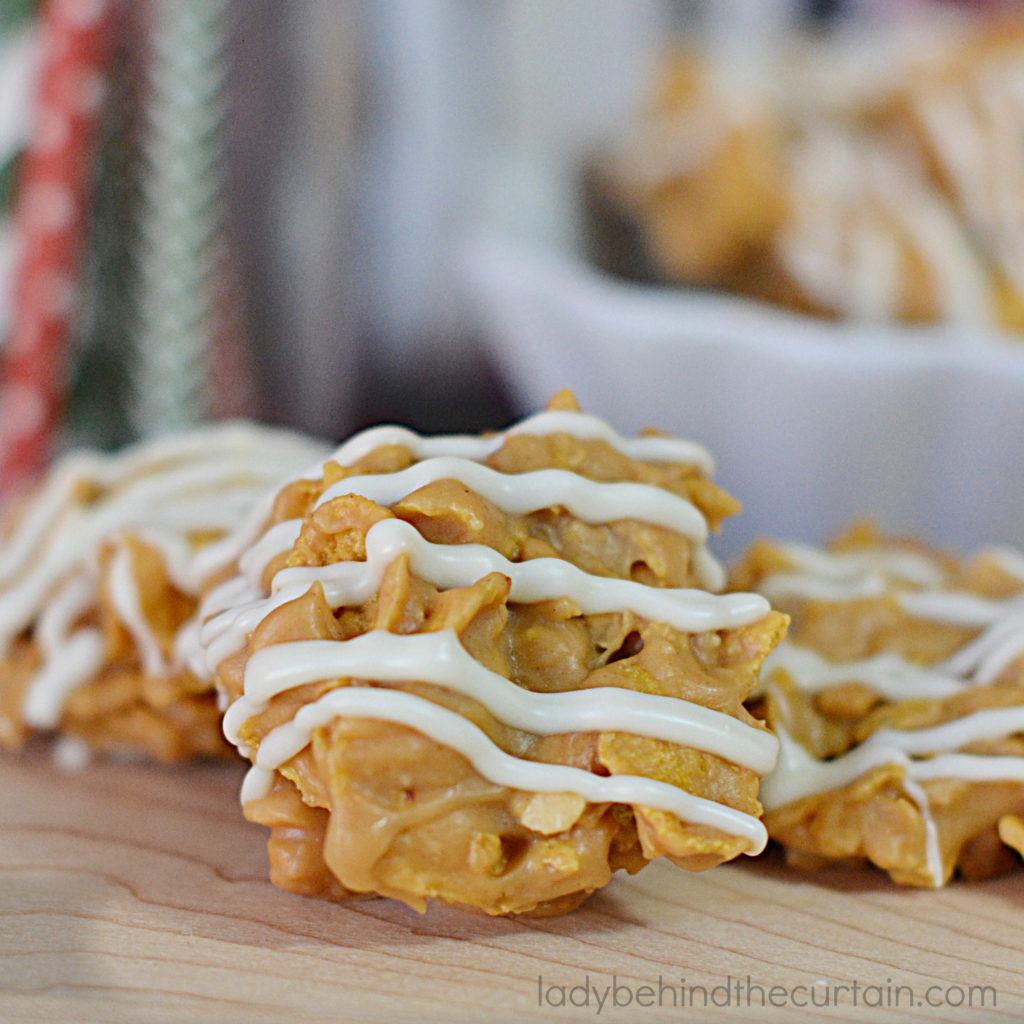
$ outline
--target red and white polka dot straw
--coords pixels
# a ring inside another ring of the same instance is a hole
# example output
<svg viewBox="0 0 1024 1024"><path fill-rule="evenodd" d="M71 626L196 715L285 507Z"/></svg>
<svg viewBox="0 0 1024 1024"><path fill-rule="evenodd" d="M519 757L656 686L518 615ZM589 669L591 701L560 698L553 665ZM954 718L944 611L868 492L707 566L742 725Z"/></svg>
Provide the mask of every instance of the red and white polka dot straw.
<svg viewBox="0 0 1024 1024"><path fill-rule="evenodd" d="M3 355L2 383L0 393L0 493L7 496L21 489L44 468L52 453L65 403L68 372L66 350L74 304L76 276L84 241L83 232L97 123L104 89L105 71L118 5L114 0L45 0L40 11L41 51L37 74L31 138L20 164L15 196L14 226L17 249L12 298L11 325Z"/></svg>

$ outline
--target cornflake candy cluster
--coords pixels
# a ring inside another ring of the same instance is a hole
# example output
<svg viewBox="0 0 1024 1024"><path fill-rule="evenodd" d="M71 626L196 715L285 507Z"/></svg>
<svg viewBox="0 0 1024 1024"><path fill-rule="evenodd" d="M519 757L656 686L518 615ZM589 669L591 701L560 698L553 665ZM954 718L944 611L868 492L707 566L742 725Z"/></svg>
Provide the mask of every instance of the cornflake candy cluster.
<svg viewBox="0 0 1024 1024"><path fill-rule="evenodd" d="M734 573L735 586L755 588L792 616L791 633L766 662L755 706L782 741L779 764L762 788L767 827L795 865L811 866L846 860L868 860L905 885L940 886L956 872L967 878L987 877L1020 865L1024 801L1024 556L1014 550L990 548L963 562L911 540L888 538L860 525L826 548L763 542L754 547Z"/></svg>
<svg viewBox="0 0 1024 1024"><path fill-rule="evenodd" d="M777 740L744 707L763 659L783 635L787 621L756 594L719 594L725 574L706 549L707 536L737 504L710 481L711 459L699 445L659 435L625 439L562 393L547 410L497 434L427 438L398 427L379 427L357 435L251 515L232 540L241 554L238 573L206 593L193 665L216 682L225 709L224 732L252 764L241 795L246 817L270 827L271 879L288 890L331 898L383 894L422 910L432 898L494 914L550 914L572 909L622 867L633 872L660 855L695 871L765 847L758 783L776 762Z"/></svg>
<svg viewBox="0 0 1024 1024"><path fill-rule="evenodd" d="M195 610L211 566L218 565L219 542L268 488L278 485L297 460L309 460L325 449L321 443L280 430L233 422L136 445L111 455L82 450L61 458L36 490L10 510L0 542L0 747L17 750L33 732L59 733L58 756L78 765L95 751L176 761L195 756L230 754L220 734L220 717L210 683L195 676L184 663Z"/></svg>

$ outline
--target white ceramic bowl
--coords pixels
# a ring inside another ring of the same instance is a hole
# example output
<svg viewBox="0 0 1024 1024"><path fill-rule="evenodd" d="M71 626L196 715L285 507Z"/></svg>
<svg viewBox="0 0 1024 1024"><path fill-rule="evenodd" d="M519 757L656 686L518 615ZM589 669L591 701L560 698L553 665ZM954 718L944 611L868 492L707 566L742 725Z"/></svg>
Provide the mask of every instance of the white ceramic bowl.
<svg viewBox="0 0 1024 1024"><path fill-rule="evenodd" d="M608 279L578 260L492 240L477 240L468 247L464 274L477 327L514 396L524 409L537 408L558 388L572 387L583 405L628 432L651 426L703 441L716 457L718 482L743 502L743 514L727 522L713 545L720 557L733 558L756 536L766 534L813 541L825 539L859 516L873 516L887 530L910 532L965 552L992 542L1024 545L1024 341L950 327L924 329L831 323L734 298L631 284Z"/></svg>

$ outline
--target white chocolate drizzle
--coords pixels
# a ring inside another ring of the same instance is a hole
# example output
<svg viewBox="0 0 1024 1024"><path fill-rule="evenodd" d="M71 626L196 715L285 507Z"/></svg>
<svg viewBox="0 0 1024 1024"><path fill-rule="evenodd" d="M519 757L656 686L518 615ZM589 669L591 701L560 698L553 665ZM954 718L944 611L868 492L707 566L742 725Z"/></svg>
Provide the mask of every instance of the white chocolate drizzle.
<svg viewBox="0 0 1024 1024"><path fill-rule="evenodd" d="M1024 554L1004 546L995 546L985 550L981 555L991 560L1007 575L1013 577L1024 585Z"/></svg>
<svg viewBox="0 0 1024 1024"><path fill-rule="evenodd" d="M312 733L341 714L406 724L465 756L484 777L499 785L541 792L573 791L594 802L618 802L657 808L749 840L748 854L762 850L767 836L756 817L653 780L630 776L606 778L565 766L533 762L505 753L472 723L432 701L392 687L404 684L429 684L475 699L503 724L538 735L616 730L687 745L763 774L775 762L775 737L727 714L682 700L607 686L561 693L535 693L475 662L452 630L405 635L376 630L345 641L317 640L275 644L253 652L247 661L243 694L225 710L225 735L255 761L242 791L243 803L266 792L275 770L309 744ZM260 536L248 524L250 547L239 560L239 575L209 592L200 609L198 668L210 675L272 611L320 586L331 608L358 607L377 594L386 569L398 558L407 557L411 572L441 589L469 586L493 571L508 577L512 604L567 598L584 614L627 612L689 632L733 628L757 622L769 612L768 602L758 595L718 595L695 589L654 587L633 581L594 576L557 557L515 562L480 544L445 545L428 542L412 525L398 518L378 521L366 532L366 561L280 569L265 588L267 565L294 544L302 525L295 519L270 526ZM349 466L382 445L402 445L421 461L397 472L347 477L324 491L317 505L354 493L390 507L431 482L454 479L508 513L529 513L560 506L586 522L641 521L682 533L695 543L694 567L715 580L720 569L703 548L708 525L695 505L664 489L643 484L598 482L564 470L544 469L506 475L481 463L513 435L562 433L606 442L634 458L681 461L710 469L710 460L700 447L661 436L622 440L600 421L577 412L545 412L499 434L483 437L425 438L397 427L376 428L347 441L332 458ZM276 727L251 751L240 737L246 723L278 695L306 683L335 679L382 685L343 685L300 709L292 720Z"/></svg>
<svg viewBox="0 0 1024 1024"><path fill-rule="evenodd" d="M484 778L503 786L526 791L576 793L593 803L620 803L666 810L684 821L706 825L748 840L747 854L761 853L768 839L763 825L757 818L668 784L640 776L625 775L602 777L570 766L529 761L509 755L496 746L479 728L460 716L410 694L392 690L382 691L359 687L342 687L301 708L292 721L276 728L261 742L255 765L243 785L243 802L263 795L276 767L306 745L312 732L339 716L379 719L406 725L463 755Z"/></svg>
<svg viewBox="0 0 1024 1024"><path fill-rule="evenodd" d="M284 431L237 422L207 426L179 436L140 443L113 455L82 451L63 457L21 513L11 533L0 546L0 655L7 653L17 636L32 632L42 663L27 687L21 714L28 725L47 729L56 727L68 695L95 676L106 655L100 630L75 623L98 605L100 583L99 546L107 543L114 547L107 579L113 608L135 641L145 672L158 674L172 669L142 611L132 553L125 540L127 532L160 551L172 581L186 594L197 596L204 577L194 568L195 536L232 530L258 497L278 483L297 459L307 460L325 449L321 443Z"/></svg>
<svg viewBox="0 0 1024 1024"><path fill-rule="evenodd" d="M133 639L141 659L143 671L148 674L159 675L166 671L167 665L158 641L149 625L142 607L131 549L120 540L116 545L109 572L108 583L115 611Z"/></svg>
<svg viewBox="0 0 1024 1024"><path fill-rule="evenodd" d="M422 462L401 473L349 477L321 495L318 505L344 494L358 493L381 504L396 501L410 493L403 484L415 488L450 475L469 487L471 481L486 488L505 511L535 511L557 503L561 494L590 521L610 521L614 515L657 522L670 528L680 527L694 542L693 563L697 575L710 591L723 588L725 572L706 548L707 524L693 504L662 489L640 484L602 484L565 471L547 470L509 476L471 463L496 453L509 438L521 435L566 435L583 440L600 440L633 459L693 465L707 474L714 470L713 459L703 446L688 440L659 435L624 438L598 417L573 410L547 410L529 417L503 431L483 436L459 435L424 436L401 426L374 426L348 439L329 458L343 467L351 465L382 446L402 446ZM290 519L265 530L275 495L268 494L251 512L240 529L206 548L195 557L195 569L209 577L213 569L237 560L250 588L239 579L219 588L205 598L198 617L204 621L236 605L259 599L262 574L273 558L291 548L298 536L302 522ZM190 629L181 653L196 672L210 676L223 656L218 650L215 662L197 644L198 630ZM296 480L321 476L317 465L291 478ZM588 496L597 499L600 516L584 501ZM243 642L234 632L232 650ZM523 499L522 488L529 488L530 500Z"/></svg>
<svg viewBox="0 0 1024 1024"><path fill-rule="evenodd" d="M600 687L553 693L532 692L481 665L464 649L455 631L448 629L437 632L403 635L374 630L346 641L309 641L275 644L252 653L246 666L245 695L234 702L225 717L224 730L229 739L238 744L238 728L253 715L260 713L274 696L299 686L326 679L358 679L376 682L433 684L480 701L497 719L517 729L545 736L571 732L618 731L646 736L703 750L763 774L773 766L778 749L769 732L693 702L614 687ZM377 702L384 711L394 691L374 689L363 704ZM310 741L308 733L290 757Z"/></svg>
<svg viewBox="0 0 1024 1024"><path fill-rule="evenodd" d="M785 697L775 681L787 680L800 691L814 693L851 681L866 685L890 701L945 698L994 681L1024 653L1024 590L999 600L947 588L946 573L937 562L920 553L880 547L850 552L819 550L800 545L780 545L791 564L787 569L766 576L757 590L770 596L838 602L872 596L890 595L908 615L926 621L978 629L978 634L938 665L916 665L893 651L850 661L832 661L792 640L785 640L767 658L761 674L761 691L774 693L784 719L789 715ZM926 864L935 885L940 885L944 878L937 828L923 783L934 778L1024 782L1024 758L958 753L959 748L981 741L1003 739L1024 730L1024 706L980 710L941 725L913 730L880 729L842 756L821 761L794 740L783 725L774 727L780 739L780 757L774 771L762 782L761 799L768 811L816 794L845 787L879 766L896 765L903 770L905 792L919 809L925 830ZM984 552L1005 574L1024 583L1024 558L1010 549L1000 548Z"/></svg>
<svg viewBox="0 0 1024 1024"><path fill-rule="evenodd" d="M90 679L102 664L104 653L103 637L99 629L90 626L74 629L73 624L95 601L95 581L83 571L67 580L41 615L36 637L42 663L27 688L22 710L25 723L33 728L48 729L56 727L64 704L69 694Z"/></svg>
<svg viewBox="0 0 1024 1024"><path fill-rule="evenodd" d="M844 316L866 320L897 319L901 314L901 278L906 272L906 251L912 251L927 272L929 295L941 318L974 324L990 322L990 289L984 265L946 197L928 178L919 156L912 150L882 141L847 127L831 127L812 121L801 138L787 149L789 190L802 201L791 205L789 220L776 239L776 255L799 286L813 301Z"/></svg>
<svg viewBox="0 0 1024 1024"><path fill-rule="evenodd" d="M759 591L767 596L794 596L820 600L841 600L864 596L873 596L887 589L891 580L927 587L937 587L943 582L944 574L934 560L921 553L896 547L883 547L838 551L825 550L811 545L792 542L778 545L778 549L788 564L787 569L767 575L758 586Z"/></svg>
<svg viewBox="0 0 1024 1024"><path fill-rule="evenodd" d="M244 645L247 635L274 609L307 593L312 583L322 583L326 600L333 609L361 605L377 592L387 567L400 555L408 555L412 572L441 589L469 586L492 571L504 574L510 581L510 601L528 604L568 596L585 615L627 610L652 621L663 621L686 633L748 625L766 616L770 606L762 596L749 594L716 595L690 588L655 588L634 581L594 576L559 558L541 558L515 563L484 545L446 545L429 542L410 524L397 518L376 522L366 534L366 560L319 567L290 567L276 573L268 598L256 597L266 557L265 549L250 563L243 559L247 579L236 577L210 593L203 607L208 617L199 634L205 653L205 672L211 675L217 665ZM284 536L295 536L294 521L286 521ZM280 539L276 536L267 549L277 551Z"/></svg>
<svg viewBox="0 0 1024 1024"><path fill-rule="evenodd" d="M920 698L940 698L961 692L965 687L964 681L947 673L914 664L889 651L866 658L843 662L831 662L813 650L792 642L783 642L766 659L761 672L762 690L776 672L783 672L803 692L817 693L844 683L857 682L866 685L889 700Z"/></svg>
<svg viewBox="0 0 1024 1024"><path fill-rule="evenodd" d="M70 635L60 654L49 658L35 674L25 696L22 712L25 723L33 728L48 729L57 727L65 702L71 693L90 679L102 663L104 650L102 633L94 629L81 629Z"/></svg>
<svg viewBox="0 0 1024 1024"><path fill-rule="evenodd" d="M320 506L339 496L358 495L382 505L392 505L424 486L443 480L456 480L508 513L524 515L560 505L584 522L607 523L622 520L636 519L680 533L699 544L707 539L707 524L702 514L691 502L668 491L645 484L622 482L609 483L594 481L565 470L545 469L513 474L502 473L479 463L457 457L443 456L422 461L395 473L348 477L327 489L318 501Z"/></svg>
<svg viewBox="0 0 1024 1024"><path fill-rule="evenodd" d="M714 462L706 448L693 441L662 435L648 435L625 439L599 417L573 410L546 410L526 418L503 431L485 435L447 435L425 436L400 426L382 426L367 429L354 436L337 449L331 459L345 466L352 465L374 450L386 445L404 446L419 460L449 456L481 461L500 450L509 438L521 435L542 436L565 434L581 440L602 441L631 458L640 461L692 464L708 476L714 472Z"/></svg>
<svg viewBox="0 0 1024 1024"><path fill-rule="evenodd" d="M1024 104L1024 67L1017 46L1009 53L987 63L967 80L951 85L934 85L916 97L915 109L925 134L979 245L1019 293L1024 292Z"/></svg>

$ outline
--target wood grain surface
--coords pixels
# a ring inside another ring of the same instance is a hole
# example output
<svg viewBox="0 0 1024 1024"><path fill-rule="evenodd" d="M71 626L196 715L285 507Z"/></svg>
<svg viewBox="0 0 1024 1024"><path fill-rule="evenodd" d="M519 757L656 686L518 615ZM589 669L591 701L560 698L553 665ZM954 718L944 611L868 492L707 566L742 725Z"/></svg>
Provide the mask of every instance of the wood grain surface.
<svg viewBox="0 0 1024 1024"><path fill-rule="evenodd" d="M242 821L236 800L240 767L203 765L174 769L128 764L97 764L72 775L53 766L45 749L19 757L0 756L0 1021L316 1022L757 1020L772 1021L1014 1021L1024 1019L1024 872L976 885L955 884L938 892L898 889L877 871L832 870L812 875L791 871L774 855L693 875L659 862L632 878L621 876L572 916L539 920L490 919L436 906L423 917L390 900L329 904L276 891L265 879L264 830Z"/></svg>

